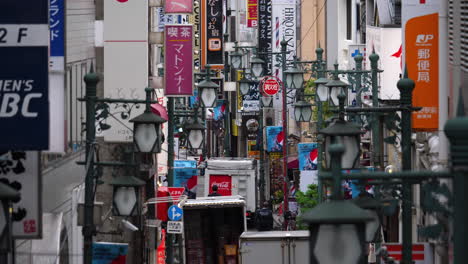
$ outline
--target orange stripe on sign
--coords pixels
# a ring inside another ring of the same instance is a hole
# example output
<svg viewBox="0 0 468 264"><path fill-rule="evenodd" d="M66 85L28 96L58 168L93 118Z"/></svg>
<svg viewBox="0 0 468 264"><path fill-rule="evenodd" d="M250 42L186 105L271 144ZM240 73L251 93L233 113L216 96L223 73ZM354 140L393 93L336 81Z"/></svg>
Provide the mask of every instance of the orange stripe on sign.
<svg viewBox="0 0 468 264"><path fill-rule="evenodd" d="M412 254L412 259L415 260L420 261L424 260L424 254ZM402 259L402 254L388 254L396 260L399 261Z"/></svg>

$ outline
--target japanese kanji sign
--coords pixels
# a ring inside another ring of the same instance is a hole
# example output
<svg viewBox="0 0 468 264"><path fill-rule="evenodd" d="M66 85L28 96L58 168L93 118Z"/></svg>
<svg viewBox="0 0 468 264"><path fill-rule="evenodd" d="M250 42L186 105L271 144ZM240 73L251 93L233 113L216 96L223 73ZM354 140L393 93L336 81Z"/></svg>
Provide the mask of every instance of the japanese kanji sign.
<svg viewBox="0 0 468 264"><path fill-rule="evenodd" d="M201 15L202 21L202 67L203 69L206 64L210 64L214 68L221 69L224 67L223 56L223 0L202 0L202 11Z"/></svg>
<svg viewBox="0 0 468 264"><path fill-rule="evenodd" d="M166 14L171 13L175 13L179 14L184 13L190 13L190 15L193 11L193 1L191 0L166 0L165 3L165 12Z"/></svg>
<svg viewBox="0 0 468 264"><path fill-rule="evenodd" d="M411 18L407 23L405 33L406 62L409 78L415 81L416 85L413 94L413 106L422 107L422 110L413 113L413 129L417 131L438 131L439 108L438 97L439 92L438 49L438 13Z"/></svg>
<svg viewBox="0 0 468 264"><path fill-rule="evenodd" d="M166 49L165 64L165 96L189 96L193 94L193 25L165 25L165 45Z"/></svg>
<svg viewBox="0 0 468 264"><path fill-rule="evenodd" d="M259 51L261 52L272 53L272 4L271 0L259 0L258 7L258 39L259 37L258 43ZM265 75L271 75L272 71L272 60L271 55L263 54L262 57L267 63L265 66Z"/></svg>

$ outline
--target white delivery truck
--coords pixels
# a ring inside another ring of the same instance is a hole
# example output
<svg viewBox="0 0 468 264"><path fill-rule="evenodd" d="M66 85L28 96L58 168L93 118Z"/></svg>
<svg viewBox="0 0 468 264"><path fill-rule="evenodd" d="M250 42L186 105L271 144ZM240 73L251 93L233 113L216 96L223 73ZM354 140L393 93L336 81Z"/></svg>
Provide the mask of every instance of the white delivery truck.
<svg viewBox="0 0 468 264"><path fill-rule="evenodd" d="M309 231L262 231L258 232L245 232L240 236L239 247L239 264L265 263L272 264L300 264L309 263Z"/></svg>
<svg viewBox="0 0 468 264"><path fill-rule="evenodd" d="M182 205L183 213L184 227L185 263L196 264L213 264L217 263L232 264L237 264L237 252L240 235L247 230L245 214L246 204L242 196L230 196L198 197L195 199L189 199Z"/></svg>
<svg viewBox="0 0 468 264"><path fill-rule="evenodd" d="M213 184L218 186L218 193L224 196L239 195L245 199L249 226L253 225L254 214L258 205L257 162L255 159L243 158L231 158L226 157L222 158L212 158L207 160L206 167L204 174L198 177L197 193L197 197L207 197L211 192Z"/></svg>

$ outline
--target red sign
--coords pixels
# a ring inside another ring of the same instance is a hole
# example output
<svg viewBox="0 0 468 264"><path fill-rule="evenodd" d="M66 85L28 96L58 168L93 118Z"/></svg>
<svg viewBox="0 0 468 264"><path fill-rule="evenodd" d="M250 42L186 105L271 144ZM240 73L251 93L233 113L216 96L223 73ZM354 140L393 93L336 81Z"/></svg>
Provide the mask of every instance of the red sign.
<svg viewBox="0 0 468 264"><path fill-rule="evenodd" d="M183 187L168 187L168 190L171 196L174 201L178 201L180 198L180 197L184 192L185 188Z"/></svg>
<svg viewBox="0 0 468 264"><path fill-rule="evenodd" d="M165 238L166 234L165 229L163 229L161 230L162 236L161 241L157 248L157 264L165 264L166 262L166 255L165 253L166 249L165 242Z"/></svg>
<svg viewBox="0 0 468 264"><path fill-rule="evenodd" d="M218 188L218 193L223 196L228 196L232 195L232 181L231 176L223 175L210 175L210 179L209 183L210 193L212 192L212 186L217 184Z"/></svg>
<svg viewBox="0 0 468 264"><path fill-rule="evenodd" d="M271 96L275 95L279 91L281 87L281 83L276 77L272 76L265 76L261 83L262 91L262 92L264 95Z"/></svg>
<svg viewBox="0 0 468 264"><path fill-rule="evenodd" d="M426 256L430 256L433 254L432 253L430 249L426 243L420 243L422 244L417 243L419 244L413 244L412 247L412 258L415 262L416 264L420 264L433 263L428 260L426 261L428 262L425 262L426 258ZM394 258L395 260L400 261L402 258L402 245L397 243L390 243L382 245L387 247L387 250L390 256ZM428 257L427 259L431 259L432 258Z"/></svg>
<svg viewBox="0 0 468 264"><path fill-rule="evenodd" d="M247 27L257 27L258 23L258 4L257 0L248 0L247 3Z"/></svg>

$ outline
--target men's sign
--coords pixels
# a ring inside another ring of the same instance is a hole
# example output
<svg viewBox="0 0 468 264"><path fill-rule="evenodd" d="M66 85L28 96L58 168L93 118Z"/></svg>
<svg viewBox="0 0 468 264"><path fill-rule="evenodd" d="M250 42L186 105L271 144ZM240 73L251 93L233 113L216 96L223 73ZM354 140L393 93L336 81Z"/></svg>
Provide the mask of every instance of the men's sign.
<svg viewBox="0 0 468 264"><path fill-rule="evenodd" d="M3 0L0 3L0 56L1 60L0 65L0 122L4 129L0 130L0 149L43 150L49 148L49 112L48 89L48 49L49 41L48 0L27 0L23 1Z"/></svg>

